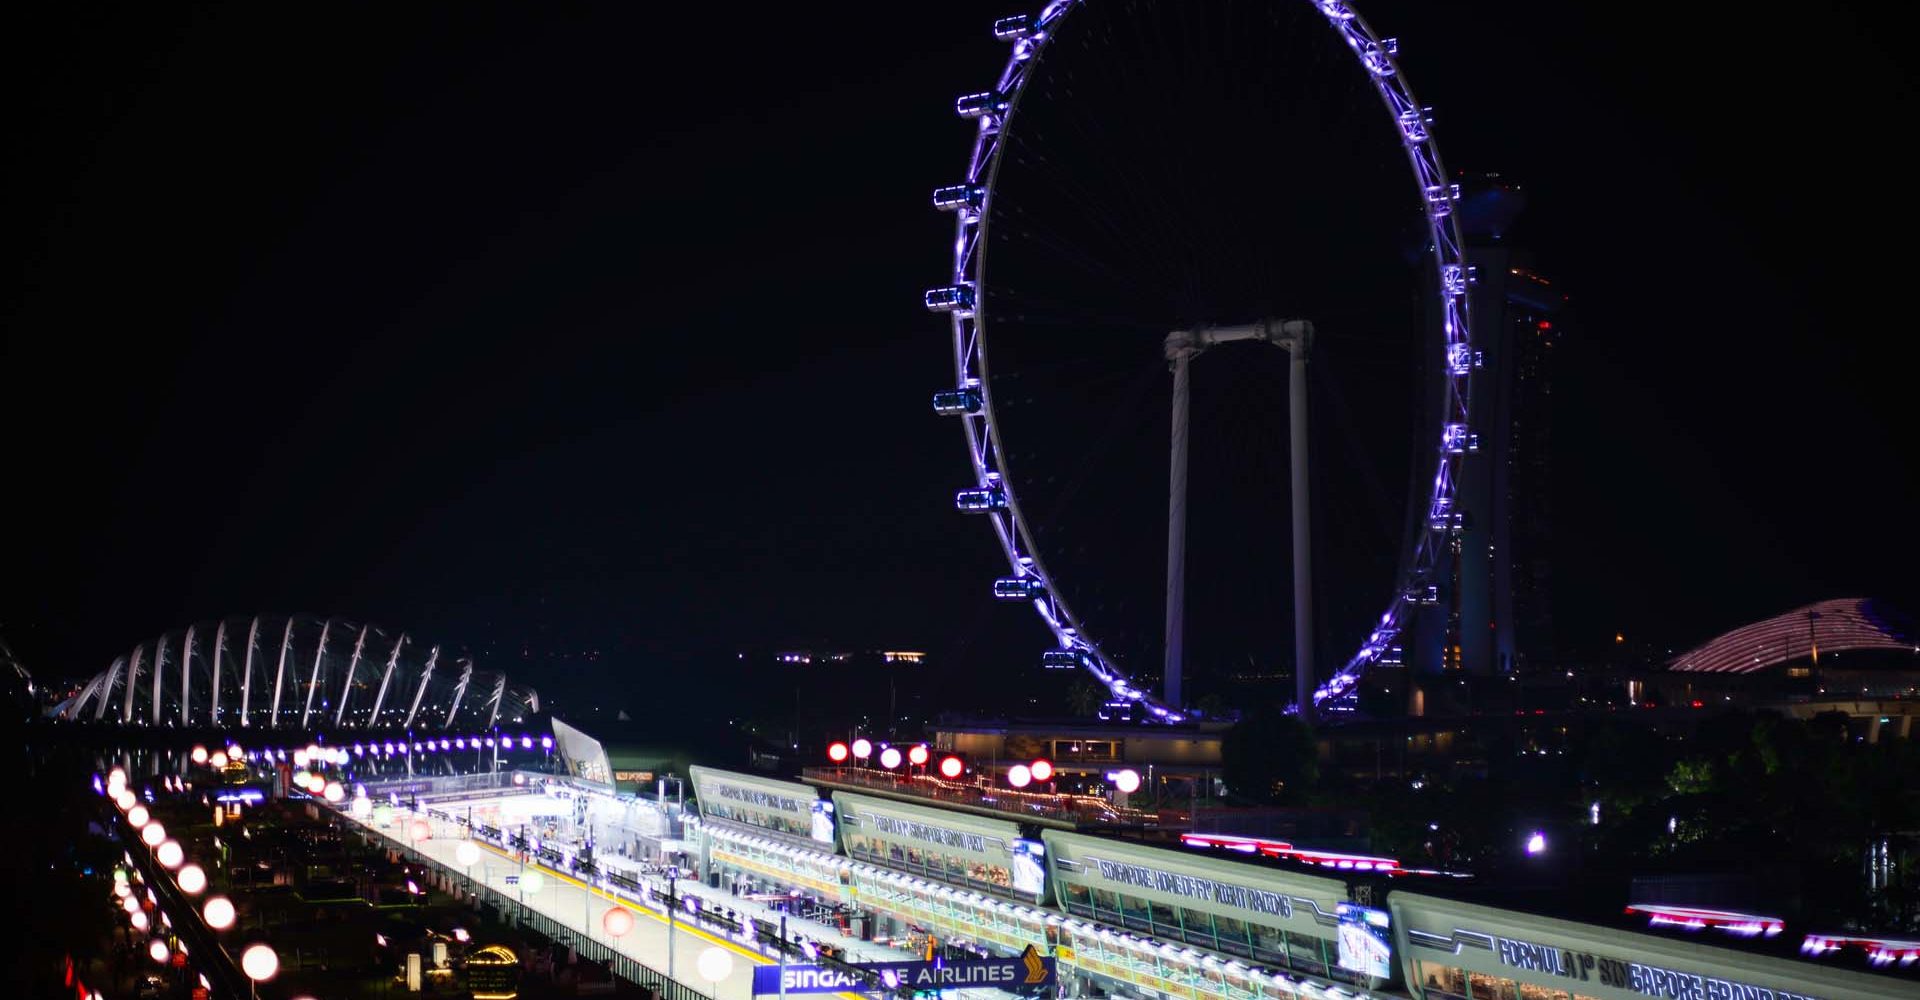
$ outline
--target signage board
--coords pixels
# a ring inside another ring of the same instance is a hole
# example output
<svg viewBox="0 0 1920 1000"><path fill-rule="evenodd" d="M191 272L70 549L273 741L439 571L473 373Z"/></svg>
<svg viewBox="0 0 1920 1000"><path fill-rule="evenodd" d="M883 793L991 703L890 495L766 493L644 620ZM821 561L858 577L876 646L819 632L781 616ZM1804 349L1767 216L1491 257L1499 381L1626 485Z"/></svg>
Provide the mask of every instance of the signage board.
<svg viewBox="0 0 1920 1000"><path fill-rule="evenodd" d="M1385 980L1392 975L1389 913L1346 902L1337 905L1338 927L1338 964L1340 968Z"/></svg>
<svg viewBox="0 0 1920 1000"><path fill-rule="evenodd" d="M1017 839L1012 842L1011 875L1012 888L1017 892L1028 893L1038 896L1044 893L1046 873L1045 847L1043 841L1028 839Z"/></svg>
<svg viewBox="0 0 1920 1000"><path fill-rule="evenodd" d="M757 995L811 993L872 992L872 977L877 977L884 990L930 990L990 988L1012 991L1049 988L1056 984L1056 960L1042 956L1031 946L1019 957L999 959L873 963L833 967L815 965L759 966L754 969L753 992Z"/></svg>

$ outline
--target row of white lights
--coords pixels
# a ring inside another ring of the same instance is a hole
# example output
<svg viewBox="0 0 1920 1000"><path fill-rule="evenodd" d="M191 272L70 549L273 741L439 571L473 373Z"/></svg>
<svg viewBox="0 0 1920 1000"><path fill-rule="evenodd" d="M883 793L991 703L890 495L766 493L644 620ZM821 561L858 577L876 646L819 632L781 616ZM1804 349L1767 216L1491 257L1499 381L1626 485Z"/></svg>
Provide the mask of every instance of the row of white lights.
<svg viewBox="0 0 1920 1000"><path fill-rule="evenodd" d="M109 772L102 791L117 804L130 828L135 830L161 866L173 872L176 885L185 895L198 896L209 885L203 868L186 860L181 844L167 836L165 829L127 786L126 770L116 766ZM243 972L254 982L269 980L278 972L278 954L265 943L253 943L242 952L241 965ZM115 869L115 890L135 930L144 932L151 926L144 907L129 885L126 870ZM221 931L232 927L236 919L235 907L226 897L217 895L207 899L200 914L210 929ZM174 953L163 937L155 936L149 943L148 954L156 963L165 964ZM171 927L171 920L159 908L156 894L148 888L146 902L154 906L164 926ZM220 755L239 759L239 747L233 747L234 753ZM209 753L203 760L211 762L213 755ZM178 952L188 954L184 944Z"/></svg>
<svg viewBox="0 0 1920 1000"><path fill-rule="evenodd" d="M882 743L879 748L878 763L886 770L897 770L904 762L920 768L930 761L930 750L925 743L912 745L903 755L900 748ZM1015 764L1008 769L1006 776L1009 785L1018 790L1034 782L1051 781L1057 771L1051 762L1043 758L1029 763ZM827 746L829 761L839 765L851 758L864 761L874 757L875 745L867 738L857 738L850 744L836 741ZM1121 769L1105 776L1120 791L1127 794L1137 791L1141 784L1140 774L1132 769ZM965 770L964 762L958 756L946 755L938 764L939 773L949 779L958 779Z"/></svg>

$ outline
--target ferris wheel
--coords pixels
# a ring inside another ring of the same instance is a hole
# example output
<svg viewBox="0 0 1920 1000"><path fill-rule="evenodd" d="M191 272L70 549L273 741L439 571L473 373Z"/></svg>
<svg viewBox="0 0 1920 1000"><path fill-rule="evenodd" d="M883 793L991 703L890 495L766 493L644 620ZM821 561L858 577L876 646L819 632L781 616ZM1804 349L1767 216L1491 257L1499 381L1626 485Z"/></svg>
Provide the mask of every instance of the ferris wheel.
<svg viewBox="0 0 1920 1000"><path fill-rule="evenodd" d="M1068 592L1043 559L1044 510L1025 502L1012 465L1032 459L1007 437L1005 404L997 399L988 349L1002 330L1002 288L988 280L992 226L1017 224L995 202L1007 180L1002 171L1021 122L1043 101L1072 101L1085 78L1054 80L1043 91L1033 86L1049 53L1092 17L1079 9L1139 5L1142 0L1052 0L1037 14L1002 18L991 29L1012 50L993 88L957 98L955 112L978 127L961 182L936 189L932 205L956 217L950 281L924 293L925 307L950 318L955 382L933 395L933 409L963 425L973 482L955 494L955 507L991 524L1010 571L991 585L994 598L1031 604L1053 636L1054 646L1042 655L1045 666L1087 670L1119 704L1136 706L1149 718L1176 723L1192 716L1181 691L1188 369L1198 353L1232 342L1261 342L1284 349L1290 372L1296 711L1319 716L1350 709L1359 679L1395 649L1419 606L1431 603L1463 525L1454 490L1461 463L1476 442L1468 427L1470 375L1479 362L1470 331L1467 298L1471 276L1454 212L1460 189L1449 182L1431 128L1430 110L1417 102L1400 68L1396 40L1379 37L1345 0L1269 0L1268 7L1301 7L1351 56L1343 72L1374 93L1404 157L1413 184L1409 200L1404 186L1394 208L1414 216L1426 276L1414 290L1426 318L1424 393L1434 404L1414 446L1422 466L1409 502L1412 527L1400 543L1393 594L1358 636L1357 649L1323 678L1312 665L1311 531L1306 490L1305 369L1315 338L1315 316L1290 313L1284 304L1263 314L1155 330L1159 359L1173 373L1168 551L1165 691L1158 696L1142 687L1068 604ZM1123 247L1133 245L1125 232L1101 237ZM1126 172L1129 161L1123 155L1110 161L1111 171ZM1087 24L1088 33L1113 33L1111 24ZM1168 225L1186 228L1190 220L1176 212ZM1075 250L1055 246L1049 251L1070 257ZM1154 31L1146 31L1146 44L1159 45Z"/></svg>

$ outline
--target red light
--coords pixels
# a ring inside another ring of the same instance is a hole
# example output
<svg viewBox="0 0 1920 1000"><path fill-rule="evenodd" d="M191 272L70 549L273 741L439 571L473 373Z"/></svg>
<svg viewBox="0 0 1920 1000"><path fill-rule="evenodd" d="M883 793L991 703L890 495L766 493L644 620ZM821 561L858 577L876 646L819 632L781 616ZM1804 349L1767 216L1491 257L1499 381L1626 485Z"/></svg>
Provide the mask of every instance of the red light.
<svg viewBox="0 0 1920 1000"><path fill-rule="evenodd" d="M836 763L844 762L848 758L850 751L846 743L836 741L827 747L827 754L830 760Z"/></svg>
<svg viewBox="0 0 1920 1000"><path fill-rule="evenodd" d="M1691 707L1697 709L1705 707L1703 701L1699 700L1693 700L1691 703Z"/></svg>
<svg viewBox="0 0 1920 1000"><path fill-rule="evenodd" d="M1540 330L1549 330L1552 328L1552 324L1548 321L1539 321L1536 327Z"/></svg>
<svg viewBox="0 0 1920 1000"><path fill-rule="evenodd" d="M929 749L925 744L913 746L908 752L908 759L914 766L923 766L928 762L930 755Z"/></svg>
<svg viewBox="0 0 1920 1000"><path fill-rule="evenodd" d="M1054 774L1054 767L1050 762L1044 759L1037 759L1030 766L1030 774L1034 780L1043 782L1051 780Z"/></svg>
<svg viewBox="0 0 1920 1000"><path fill-rule="evenodd" d="M938 764L941 775L949 779L957 779L963 773L964 765L960 758L953 756L947 756Z"/></svg>

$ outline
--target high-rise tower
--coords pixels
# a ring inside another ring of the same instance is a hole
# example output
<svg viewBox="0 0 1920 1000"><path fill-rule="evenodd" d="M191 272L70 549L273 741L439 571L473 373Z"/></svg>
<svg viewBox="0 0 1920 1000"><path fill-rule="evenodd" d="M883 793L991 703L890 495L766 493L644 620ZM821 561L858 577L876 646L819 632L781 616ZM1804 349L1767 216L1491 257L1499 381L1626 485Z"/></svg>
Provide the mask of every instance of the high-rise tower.
<svg viewBox="0 0 1920 1000"><path fill-rule="evenodd" d="M1526 201L1519 188L1493 175L1467 180L1459 211L1474 279L1469 298L1480 368L1474 374L1470 428L1475 441L1461 468L1457 496L1465 523L1451 539L1435 580L1438 603L1422 610L1408 636L1404 655L1414 674L1499 674L1517 671L1528 659L1549 655L1552 645L1549 548L1552 529L1551 449L1554 358L1563 330L1566 296L1551 279L1536 270L1527 252L1506 238Z"/></svg>

